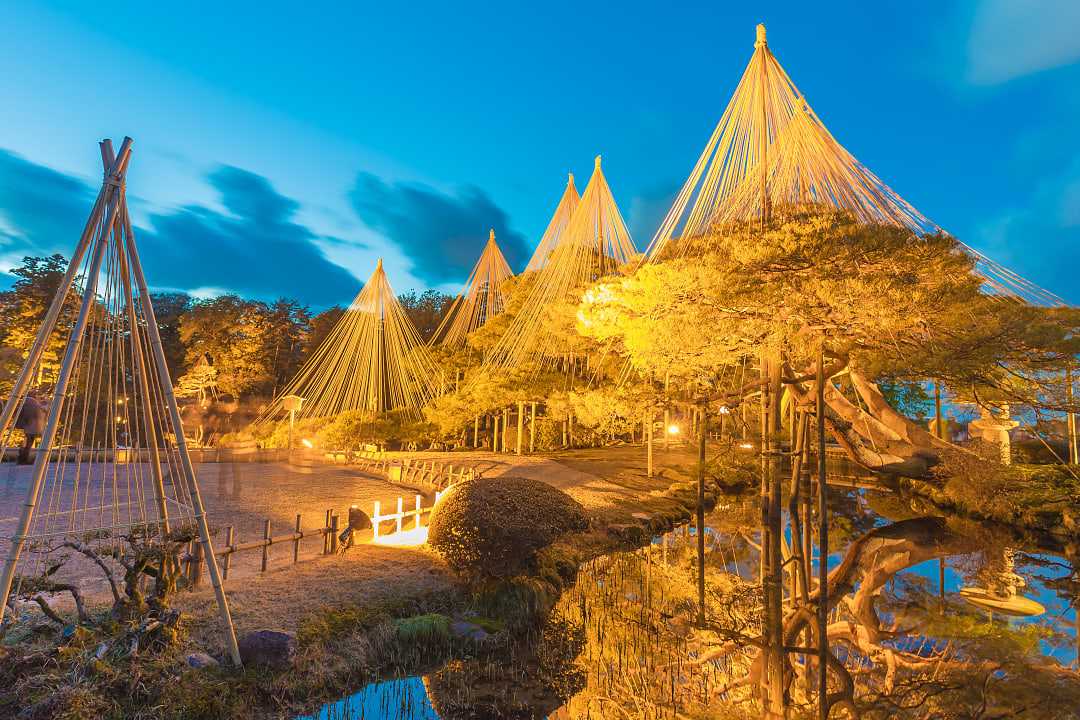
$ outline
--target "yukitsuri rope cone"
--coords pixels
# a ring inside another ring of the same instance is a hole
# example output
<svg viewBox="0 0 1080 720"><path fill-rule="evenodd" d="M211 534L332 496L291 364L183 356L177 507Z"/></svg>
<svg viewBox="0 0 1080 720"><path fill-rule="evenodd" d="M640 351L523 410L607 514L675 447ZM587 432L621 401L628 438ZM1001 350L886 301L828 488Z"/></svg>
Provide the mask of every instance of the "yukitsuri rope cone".
<svg viewBox="0 0 1080 720"><path fill-rule="evenodd" d="M372 275L334 328L303 366L289 385L267 409L256 424L271 422L286 415L285 398L295 395L305 398L301 408L296 414L297 418L330 417L345 411L360 410L376 415L392 411L401 411L406 418L419 419L423 407L441 391L441 376L418 333L398 301L388 281L380 258Z"/></svg>
<svg viewBox="0 0 1080 720"><path fill-rule="evenodd" d="M569 173L567 185L551 219L531 259L524 272L538 271L546 265L552 252L558 244L561 236L568 226L570 219L580 200L578 192L575 186L573 173Z"/></svg>
<svg viewBox="0 0 1080 720"><path fill-rule="evenodd" d="M902 198L834 139L768 47L764 25L758 25L754 52L729 103L690 174L646 252L651 260L681 253L679 238L696 238L728 223L782 217L785 209L816 204L847 210L860 222L902 226L918 236L942 230ZM990 294L1023 299L1037 304L1060 305L1062 300L971 248L963 246L977 260L977 268Z"/></svg>
<svg viewBox="0 0 1080 720"><path fill-rule="evenodd" d="M454 348L465 347L468 334L482 326L505 309L505 300L502 285L513 274L496 242L494 230L492 229L487 243L467 281L465 291L457 297L432 337L432 343Z"/></svg>
<svg viewBox="0 0 1080 720"><path fill-rule="evenodd" d="M125 181L133 141L126 137L116 154L109 139L99 144L106 176L66 272L0 414L1 454L21 438L28 416L44 417L23 510L14 527L0 520L0 531L9 542L0 580L0 620L12 593L21 594L23 585L52 574L58 561L77 562L80 558L67 543L80 544L108 564L125 553L124 537L152 547L188 529L198 538L225 625L227 646L234 663L241 664L237 643L193 467L188 451L147 283L142 269L126 204ZM49 361L49 345L60 342L65 347L58 365Z"/></svg>
<svg viewBox="0 0 1080 720"><path fill-rule="evenodd" d="M505 333L488 353L484 364L485 368L518 368L528 363L539 366L557 361L563 353L557 343L549 342L548 310L557 303L578 302L583 288L600 277L612 273L635 257L637 253L601 168L601 159L597 155L593 174L565 229L559 234L545 264L537 271L535 281L520 311Z"/></svg>

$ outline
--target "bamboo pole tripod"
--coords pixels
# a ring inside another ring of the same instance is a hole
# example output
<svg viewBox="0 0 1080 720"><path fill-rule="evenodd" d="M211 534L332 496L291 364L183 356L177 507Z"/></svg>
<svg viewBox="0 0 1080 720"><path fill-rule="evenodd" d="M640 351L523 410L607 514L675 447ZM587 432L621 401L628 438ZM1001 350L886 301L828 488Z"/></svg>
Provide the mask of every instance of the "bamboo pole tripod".
<svg viewBox="0 0 1080 720"><path fill-rule="evenodd" d="M175 524L193 527L206 562L226 632L226 645L233 664L241 665L235 631L216 558L194 468L189 453L158 328L126 204L125 181L133 140L125 138L116 153L110 140L99 143L105 178L65 273L0 414L0 430L6 447L13 431L13 422L22 412L53 333L66 333L68 324L59 320L70 299L78 298L78 311L67 338L22 508L0 575L0 621L17 582L19 564L32 565L34 553L65 537L88 537L95 532L105 542L152 527L166 538Z"/></svg>

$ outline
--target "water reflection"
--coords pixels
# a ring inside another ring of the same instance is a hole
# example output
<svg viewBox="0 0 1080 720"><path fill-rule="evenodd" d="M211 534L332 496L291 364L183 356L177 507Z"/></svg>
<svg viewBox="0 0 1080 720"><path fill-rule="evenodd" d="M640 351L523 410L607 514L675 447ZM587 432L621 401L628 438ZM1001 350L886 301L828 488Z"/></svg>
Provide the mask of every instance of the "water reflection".
<svg viewBox="0 0 1080 720"><path fill-rule="evenodd" d="M439 720L439 716L432 707L422 678L413 677L385 681L371 684L356 693L324 706L315 714L301 717L297 720Z"/></svg>
<svg viewBox="0 0 1080 720"><path fill-rule="evenodd" d="M838 668L830 672L830 693L849 691L862 717L1080 717L1076 599L1080 591L1072 551L1050 552L1003 530L970 521L925 517L896 496L862 488L830 492L829 565L834 570L849 563L849 578L837 586L844 596L828 614L828 637ZM349 699L352 715L340 702L323 709L317 718L387 717L412 720L503 716L490 699L495 695L514 699L514 716L564 718L761 717L761 664L765 617L762 596L762 531L759 495L723 498L706 525L707 623L697 624L696 541L692 528L680 528L639 551L613 554L587 564L557 606L558 629L548 634L577 641L560 643L544 662L522 656L474 665L458 662L426 678L375 684ZM811 625L797 623L799 589L791 575L792 524L786 515L780 533L784 635L787 654L784 694L795 716L813 712L816 662L811 651L817 640ZM817 576L816 544L809 547L810 580ZM484 690L472 691L477 673L483 674Z"/></svg>

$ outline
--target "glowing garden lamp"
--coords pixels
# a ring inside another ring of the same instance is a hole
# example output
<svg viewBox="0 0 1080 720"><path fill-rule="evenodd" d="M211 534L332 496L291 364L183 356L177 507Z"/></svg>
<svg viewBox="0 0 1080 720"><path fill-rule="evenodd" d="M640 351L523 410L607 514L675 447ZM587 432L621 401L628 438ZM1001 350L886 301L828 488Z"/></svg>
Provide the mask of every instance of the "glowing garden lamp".
<svg viewBox="0 0 1080 720"><path fill-rule="evenodd" d="M680 433L680 428L677 424L672 424L667 427L667 431L668 435L675 436Z"/></svg>
<svg viewBox="0 0 1080 720"><path fill-rule="evenodd" d="M313 442L309 439L305 438L301 440L302 445L306 448L310 449L314 447Z"/></svg>

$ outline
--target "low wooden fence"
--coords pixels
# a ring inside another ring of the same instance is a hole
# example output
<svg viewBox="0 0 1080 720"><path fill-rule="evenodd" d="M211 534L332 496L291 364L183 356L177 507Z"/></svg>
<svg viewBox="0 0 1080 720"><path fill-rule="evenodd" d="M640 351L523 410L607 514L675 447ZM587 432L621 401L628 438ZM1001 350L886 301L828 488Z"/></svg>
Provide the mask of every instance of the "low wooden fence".
<svg viewBox="0 0 1080 720"><path fill-rule="evenodd" d="M397 498L396 512L385 514L381 513L381 504L378 500L373 503L373 513L371 517L373 529L373 541L377 542L381 534L381 525L385 522L395 522L395 533L403 532L405 519L410 517L414 520L412 529L417 530L423 527L423 516L432 512L435 506L446 490L440 490L435 492L433 504L429 507L423 507L421 494L415 495L415 504L414 509L404 510L404 497Z"/></svg>
<svg viewBox="0 0 1080 720"><path fill-rule="evenodd" d="M262 538L246 542L237 542L234 526L226 526L224 542L214 548L214 555L219 558L223 580L229 577L233 554L257 550L261 552L260 572L267 572L271 558L270 548L275 545L291 546L291 561L294 565L298 561L301 540L312 538L321 538L323 543L321 554L325 555L334 554L338 551L340 530L340 516L329 508L326 512L323 526L310 529L303 529L301 514L296 515L294 528L291 532L274 537L271 533L271 519L264 520ZM184 564L184 572L194 587L198 587L201 582L204 560L202 546L195 540L189 544L188 551L180 557Z"/></svg>
<svg viewBox="0 0 1080 720"><path fill-rule="evenodd" d="M413 508L406 510L404 496L397 497L395 512L384 514L379 500L374 502L371 517L374 541L383 535L381 524L393 522L395 532L403 532L407 519L411 518L412 530L423 527L425 515L430 515L435 505L450 487L457 482L477 477L475 468L457 467L444 461L407 459L391 460L381 451L328 452L322 455L325 459L335 463L345 463L383 474L392 482L434 488L434 499L430 506L423 506L423 494L414 495ZM270 548L276 545L291 546L292 563L298 562L301 539L321 538L323 543L322 555L335 554L338 550L342 528L340 515L328 508L322 527L303 529L301 514L296 514L293 531L275 537L271 533L271 520L264 520L262 538L239 543L233 526L224 527L224 543L215 547L214 554L220 559L223 578L228 579L234 553L261 551L260 572L267 572L271 559ZM182 558L185 564L185 572L194 586L200 584L204 561L201 545L193 541Z"/></svg>

